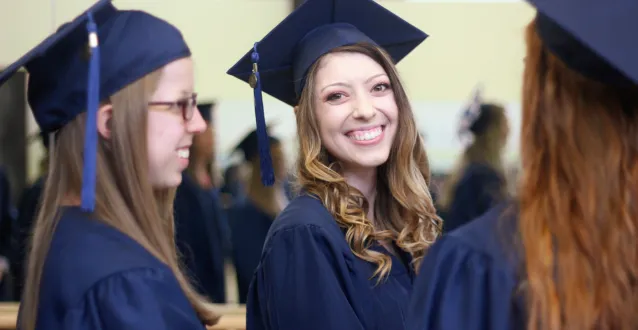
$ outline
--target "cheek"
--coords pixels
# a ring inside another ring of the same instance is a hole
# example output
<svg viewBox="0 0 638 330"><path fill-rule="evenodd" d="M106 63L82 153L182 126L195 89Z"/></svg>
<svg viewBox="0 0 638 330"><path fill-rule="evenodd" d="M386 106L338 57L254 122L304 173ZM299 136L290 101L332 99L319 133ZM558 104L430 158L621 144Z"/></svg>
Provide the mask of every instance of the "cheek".
<svg viewBox="0 0 638 330"><path fill-rule="evenodd" d="M321 137L323 141L333 139L338 135L342 135L342 129L343 125L347 118L347 113L343 108L340 112L339 109L326 109L320 114L318 113L316 117L318 122L318 125Z"/></svg>
<svg viewBox="0 0 638 330"><path fill-rule="evenodd" d="M148 135L149 157L152 163L153 163L169 155L173 156L176 150L179 146L180 141L185 133L182 125L173 118L166 118L154 116L149 116L148 129Z"/></svg>
<svg viewBox="0 0 638 330"><path fill-rule="evenodd" d="M375 103L375 107L379 109L387 118L391 122L396 122L398 119L398 107L395 101L393 93L384 97L377 99Z"/></svg>

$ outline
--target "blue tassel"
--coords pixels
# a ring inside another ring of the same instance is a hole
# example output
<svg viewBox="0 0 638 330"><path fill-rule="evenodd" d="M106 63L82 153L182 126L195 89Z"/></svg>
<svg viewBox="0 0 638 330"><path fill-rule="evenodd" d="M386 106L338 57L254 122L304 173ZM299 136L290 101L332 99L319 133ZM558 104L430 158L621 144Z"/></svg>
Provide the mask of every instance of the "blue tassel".
<svg viewBox="0 0 638 330"><path fill-rule="evenodd" d="M88 18L87 29L89 37L89 43L91 55L89 65L87 96L87 119L85 131L83 172L81 198L81 207L84 211L91 212L94 210L95 206L96 171L97 145L98 138L96 120L99 104L100 64L100 60L99 43L96 24L91 13L89 13Z"/></svg>
<svg viewBox="0 0 638 330"><path fill-rule="evenodd" d="M260 160L261 178L262 182L265 186L269 186L273 185L275 180L270 151L270 141L265 121L265 117L262 96L262 92L260 74L258 69L259 55L257 49L258 43L255 43L251 57L253 65L253 74L251 78L251 84L254 90L255 111L256 125L258 140L259 156Z"/></svg>

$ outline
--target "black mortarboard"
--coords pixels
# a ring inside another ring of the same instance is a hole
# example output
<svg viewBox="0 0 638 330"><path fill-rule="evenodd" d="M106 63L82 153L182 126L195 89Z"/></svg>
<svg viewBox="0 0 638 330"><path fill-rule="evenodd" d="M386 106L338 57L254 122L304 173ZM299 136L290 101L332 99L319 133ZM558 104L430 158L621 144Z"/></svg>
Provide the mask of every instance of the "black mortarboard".
<svg viewBox="0 0 638 330"><path fill-rule="evenodd" d="M592 79L609 84L638 84L638 44L635 40L638 29L638 1L634 0L527 0L538 9L536 24L537 32L549 50L564 62L570 68Z"/></svg>
<svg viewBox="0 0 638 330"><path fill-rule="evenodd" d="M254 157L259 156L259 142L257 130L253 130L244 137L240 142L234 149L234 151L242 151L244 155L244 159L248 161L252 160ZM279 143L279 139L270 135L268 136L269 146L275 143Z"/></svg>
<svg viewBox="0 0 638 330"><path fill-rule="evenodd" d="M204 120L208 123L210 123L212 116L212 111L215 105L214 103L205 103L201 104L198 104L197 106Z"/></svg>
<svg viewBox="0 0 638 330"><path fill-rule="evenodd" d="M262 89L268 94L292 106L296 105L304 84L307 71L321 56L338 47L360 43L368 43L375 44L385 49L397 63L428 37L426 34L372 0L307 0L296 9L271 31L234 65L227 73L249 83L254 89L255 111L262 172L262 180L265 185L271 185L274 180L265 129L265 123L261 93Z"/></svg>
<svg viewBox="0 0 638 330"><path fill-rule="evenodd" d="M483 86L480 82L475 88L472 98L469 103L468 107L463 111L459 125L458 132L459 138L466 144L470 143L474 138L474 134L476 134L476 124L484 118L483 95Z"/></svg>
<svg viewBox="0 0 638 330"><path fill-rule="evenodd" d="M175 27L162 20L142 11L119 11L107 0L100 0L72 21L62 26L54 33L11 65L0 74L0 86L24 66L29 73L28 100L36 120L43 134L55 132L83 112L87 112L82 183L82 208L92 212L95 202L97 129L96 124L96 114L100 103L131 83L177 59L190 56L190 51L181 34Z"/></svg>

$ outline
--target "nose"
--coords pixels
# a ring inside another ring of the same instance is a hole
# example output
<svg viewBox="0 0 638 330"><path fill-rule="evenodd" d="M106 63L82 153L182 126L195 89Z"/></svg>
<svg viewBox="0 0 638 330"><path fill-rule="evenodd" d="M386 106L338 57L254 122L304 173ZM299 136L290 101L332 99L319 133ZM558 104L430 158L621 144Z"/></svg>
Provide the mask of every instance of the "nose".
<svg viewBox="0 0 638 330"><path fill-rule="evenodd" d="M207 127L207 123L206 122L201 115L199 109L195 108L193 114L192 118L187 122L186 123L186 128L189 133L196 134L201 133L205 131Z"/></svg>
<svg viewBox="0 0 638 330"><path fill-rule="evenodd" d="M373 118L376 114L376 109L371 101L370 97L366 95L362 96L358 96L356 100L353 105L354 106L353 113L353 117L357 119L364 120L369 120Z"/></svg>

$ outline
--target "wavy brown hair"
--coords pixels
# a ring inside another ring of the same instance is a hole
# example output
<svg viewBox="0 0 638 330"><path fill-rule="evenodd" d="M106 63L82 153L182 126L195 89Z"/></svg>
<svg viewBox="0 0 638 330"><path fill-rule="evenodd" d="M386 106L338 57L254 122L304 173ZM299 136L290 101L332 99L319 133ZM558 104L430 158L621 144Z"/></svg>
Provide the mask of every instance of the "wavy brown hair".
<svg viewBox="0 0 638 330"><path fill-rule="evenodd" d="M96 201L94 215L96 219L118 230L132 238L172 270L186 296L204 323L215 324L219 318L206 304L205 299L196 293L180 269L174 239L173 203L175 188L158 190L153 189L146 174L148 170L147 145L147 104L162 74L158 70L122 89L110 98L113 109L110 140L100 137L97 154L97 170ZM34 227L27 267L27 277L21 303L20 324L22 330L32 330L36 327L40 286L45 260L60 217L58 210L68 197L79 197L82 183L83 147L86 113L82 113L60 130L54 147L54 155L51 159L49 172L44 188L42 201Z"/></svg>
<svg viewBox="0 0 638 330"><path fill-rule="evenodd" d="M346 239L356 257L378 265L374 275L380 280L387 276L391 268L391 258L384 254L371 250L371 245L376 242L395 242L399 248L409 253L413 259L413 267L418 270L421 261L428 247L434 242L441 230L441 221L436 214L429 191L430 171L425 149L417 129L411 107L391 58L385 51L378 47L368 44L358 44L334 49L331 53L346 52L366 55L382 66L389 78L399 111L398 133L395 138L388 161L377 170L377 195L374 207L375 225L366 216L368 202L362 193L348 184L340 173L340 166L322 145L314 109L316 97L314 90L315 78L322 65L323 56L309 69L306 85L302 93L297 111L297 121L299 145L297 176L302 190L319 198L336 220L339 226L346 229Z"/></svg>
<svg viewBox="0 0 638 330"><path fill-rule="evenodd" d="M537 33L534 20L527 28L527 54L523 85L523 112L521 138L522 164L524 170L520 195L520 230L527 278L524 284L529 308L528 328L549 330L568 329L636 329L638 325L638 289L636 280L638 275L638 247L636 243L638 216L638 87L613 87L586 78L569 68L546 48Z"/></svg>

